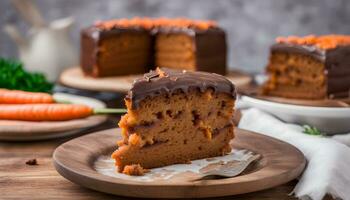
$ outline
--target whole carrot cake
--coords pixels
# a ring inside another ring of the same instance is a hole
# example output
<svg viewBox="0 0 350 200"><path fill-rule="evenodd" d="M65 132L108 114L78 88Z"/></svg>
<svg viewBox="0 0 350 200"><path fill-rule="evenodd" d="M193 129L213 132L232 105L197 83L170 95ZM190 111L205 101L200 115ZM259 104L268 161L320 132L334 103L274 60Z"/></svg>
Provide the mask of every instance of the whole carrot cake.
<svg viewBox="0 0 350 200"><path fill-rule="evenodd" d="M271 48L270 60L266 70L269 75L269 79L264 86L262 93L268 95L291 98L308 99L319 99L343 97L349 97L350 89L350 36L346 35L330 35L318 36L310 35L312 36L300 37L293 36L287 37L281 37L276 39L276 43Z"/></svg>
<svg viewBox="0 0 350 200"><path fill-rule="evenodd" d="M229 143L234 137L234 125L232 120L236 92L233 84L223 76L212 73L175 70L164 68L156 68L158 69L145 74L143 78L137 79L125 99L127 110L127 114L123 116L119 123L122 133L123 139L118 142L118 149L111 155L115 160L119 172L123 172L125 167L130 165L134 166L139 164L138 168L142 167L146 169L164 166L179 163L186 163L192 160L223 155L231 151ZM126 170L129 175L131 170Z"/></svg>
<svg viewBox="0 0 350 200"><path fill-rule="evenodd" d="M207 71L221 74L225 74L226 70L226 40L225 33L216 23L212 21L192 20L180 18L171 19L165 18L135 18L131 19L121 19L99 22L81 31L81 65L82 69L86 75L98 77L134 74L142 74L150 70L149 66L155 66L196 71Z"/></svg>

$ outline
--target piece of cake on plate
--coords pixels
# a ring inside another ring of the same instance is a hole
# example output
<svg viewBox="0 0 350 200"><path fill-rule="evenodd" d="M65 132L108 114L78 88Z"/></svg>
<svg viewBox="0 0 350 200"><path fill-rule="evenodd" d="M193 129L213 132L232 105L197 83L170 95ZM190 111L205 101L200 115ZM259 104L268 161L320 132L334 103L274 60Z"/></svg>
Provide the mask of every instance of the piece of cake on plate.
<svg viewBox="0 0 350 200"><path fill-rule="evenodd" d="M225 74L226 70L226 41L225 32L216 23L212 21L192 20L180 18L171 19L165 18L135 18L131 19L119 19L99 22L81 31L81 65L83 72L87 75L97 77L136 74L142 74L150 70L149 66L155 66L196 71L207 71L221 74Z"/></svg>
<svg viewBox="0 0 350 200"><path fill-rule="evenodd" d="M270 60L266 70L270 77L263 87L262 94L267 95L303 99L320 99L344 97L349 97L350 87L350 36L344 35L334 35L299 37L292 36L288 37L281 37L276 39L276 43L271 48Z"/></svg>
<svg viewBox="0 0 350 200"><path fill-rule="evenodd" d="M119 172L123 172L125 166L140 166L147 169L179 163L187 163L192 160L223 155L230 152L231 148L229 144L230 140L234 138L234 131L233 116L236 93L234 85L223 76L214 73L183 71L164 68L159 68L146 74L141 78L136 80L125 99L127 110L127 114L123 116L119 123L122 133L123 139L118 142L118 149L114 152L112 156L115 160ZM129 167L126 174L132 174Z"/></svg>

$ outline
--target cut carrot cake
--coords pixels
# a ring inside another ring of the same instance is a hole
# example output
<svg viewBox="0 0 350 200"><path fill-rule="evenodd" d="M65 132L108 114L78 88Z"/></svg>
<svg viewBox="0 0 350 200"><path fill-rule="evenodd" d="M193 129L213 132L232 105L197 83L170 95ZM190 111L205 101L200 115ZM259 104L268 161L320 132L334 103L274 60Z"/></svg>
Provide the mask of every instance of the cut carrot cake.
<svg viewBox="0 0 350 200"><path fill-rule="evenodd" d="M277 96L290 98L309 99L319 99L343 97L349 97L350 93L350 36L341 35L312 36L298 37L293 36L285 38L277 38L276 43L271 48L270 60L266 70L269 75L269 79L263 87L262 93L265 95Z"/></svg>
<svg viewBox="0 0 350 200"><path fill-rule="evenodd" d="M81 65L82 69L86 75L97 77L136 74L142 74L149 71L149 66L155 66L196 71L207 71L221 74L225 74L226 70L226 41L225 32L215 22L211 21L194 20L179 18L172 19L164 18L135 18L131 19L119 19L99 22L81 31Z"/></svg>
<svg viewBox="0 0 350 200"><path fill-rule="evenodd" d="M137 79L125 99L127 110L127 114L123 116L119 123L122 133L123 139L118 142L118 149L114 152L112 156L115 160L119 172L123 172L125 166L134 165L139 165L146 169L164 166L179 163L187 163L192 160L223 155L231 151L229 142L234 136L233 111L236 93L234 85L224 77L215 73L181 71L164 68L156 68L158 69L145 74L143 78Z"/></svg>

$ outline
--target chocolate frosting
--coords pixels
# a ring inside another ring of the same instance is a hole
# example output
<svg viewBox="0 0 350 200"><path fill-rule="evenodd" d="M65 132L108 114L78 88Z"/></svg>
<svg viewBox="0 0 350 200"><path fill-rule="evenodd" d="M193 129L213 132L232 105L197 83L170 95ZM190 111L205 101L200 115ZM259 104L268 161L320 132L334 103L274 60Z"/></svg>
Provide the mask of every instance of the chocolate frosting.
<svg viewBox="0 0 350 200"><path fill-rule="evenodd" d="M271 52L278 52L297 53L312 57L313 58L318 60L324 64L325 68L324 72L327 78L327 93L330 98L345 97L350 97L350 45L338 46L334 48L328 49L321 49L311 45L301 45L286 43L275 43L271 48Z"/></svg>
<svg viewBox="0 0 350 200"><path fill-rule="evenodd" d="M190 27L184 28L186 27L158 27L148 30L138 26L128 27L122 28L124 27L115 27L111 29L106 30L99 28L95 26L91 26L84 29L82 29L81 34L84 35L90 36L96 43L103 37L108 37L109 35L113 36L117 33L128 32L147 32L152 36L156 35L160 33L168 34L177 33L183 33L188 35L193 36L200 34L215 34L219 33L224 35L225 34L224 30L218 27L211 27L207 29L204 30Z"/></svg>
<svg viewBox="0 0 350 200"><path fill-rule="evenodd" d="M197 89L202 92L204 92L208 89L213 89L215 93L225 93L229 95L236 99L236 91L235 87L232 82L227 79L223 76L214 73L200 72L195 72L183 70L176 70L165 68L157 68L156 70L152 70L141 78L135 80L131 89L127 94L126 99L131 100L132 104L132 108L137 108L142 100L148 97L152 97L163 94L171 94L179 90L188 93L192 89Z"/></svg>
<svg viewBox="0 0 350 200"><path fill-rule="evenodd" d="M313 57L314 58L321 61L322 62L324 62L326 57L326 53L325 50L320 49L315 46L300 45L284 43L277 43L271 46L271 52L280 52L297 53Z"/></svg>

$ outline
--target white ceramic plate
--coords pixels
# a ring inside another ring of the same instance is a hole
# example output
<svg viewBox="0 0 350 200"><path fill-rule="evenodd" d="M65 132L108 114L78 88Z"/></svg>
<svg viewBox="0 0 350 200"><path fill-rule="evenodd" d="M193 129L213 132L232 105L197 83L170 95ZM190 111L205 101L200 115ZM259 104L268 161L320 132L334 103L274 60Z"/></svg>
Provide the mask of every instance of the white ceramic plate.
<svg viewBox="0 0 350 200"><path fill-rule="evenodd" d="M318 107L295 105L278 103L246 96L241 96L237 103L238 108L242 108L253 107L257 108L271 114L288 123L294 123L302 125L309 125L317 127L318 129L327 134L331 135L335 134L348 133L350 132L350 108L332 107Z"/></svg>
<svg viewBox="0 0 350 200"><path fill-rule="evenodd" d="M100 115L96 115L85 118L66 121L38 122L23 121L9 120L0 120L0 140L13 141L30 141L37 140L50 139L64 137L80 133L82 131L105 122L108 116ZM77 104L83 104L89 106L93 108L102 108L106 107L105 103L96 99L75 95L63 93L55 93L53 96L56 101L63 102L69 102Z"/></svg>

